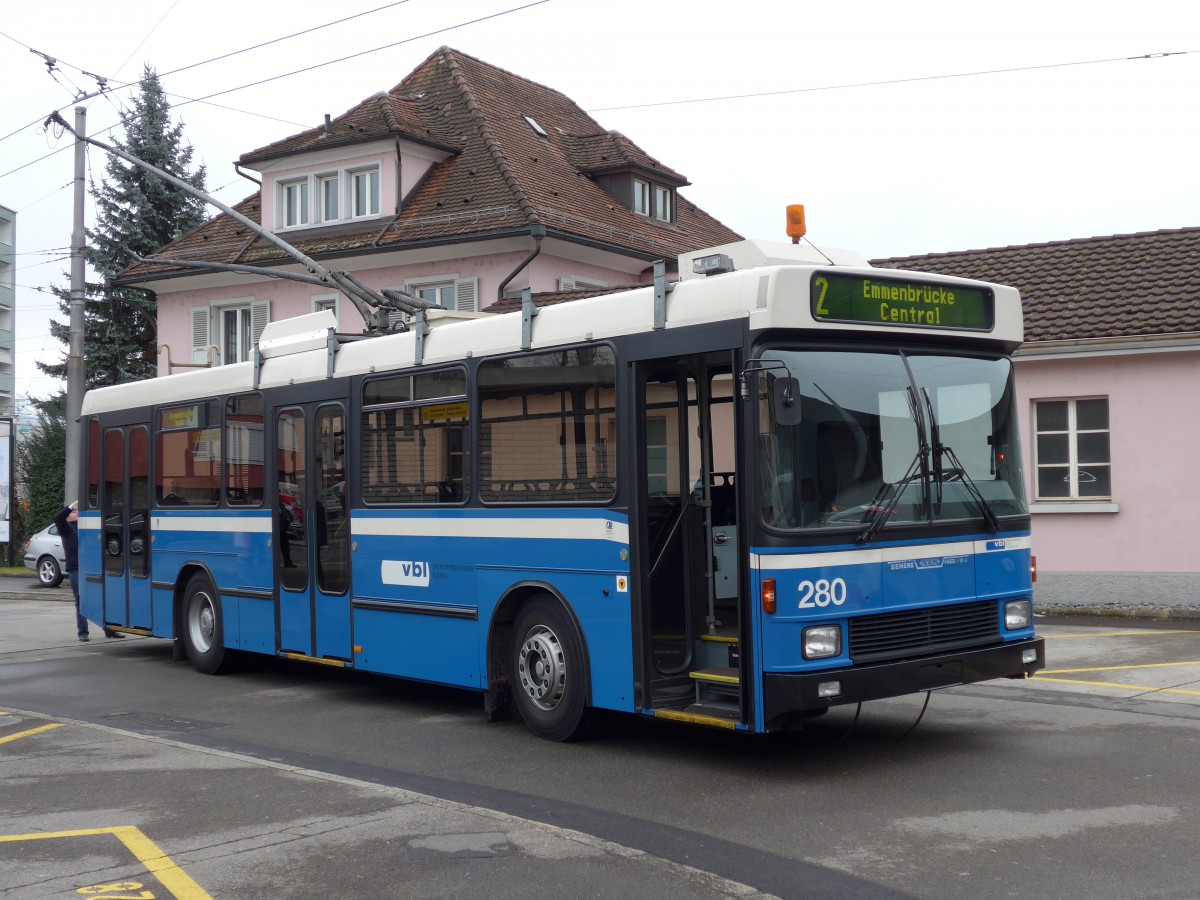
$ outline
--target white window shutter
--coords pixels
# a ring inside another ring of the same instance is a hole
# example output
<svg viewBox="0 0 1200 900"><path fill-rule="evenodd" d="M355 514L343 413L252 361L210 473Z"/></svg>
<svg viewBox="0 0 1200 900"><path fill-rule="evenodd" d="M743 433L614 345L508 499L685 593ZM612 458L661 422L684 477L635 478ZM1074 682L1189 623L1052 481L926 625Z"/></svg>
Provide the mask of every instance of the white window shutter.
<svg viewBox="0 0 1200 900"><path fill-rule="evenodd" d="M256 301L251 303L251 314L252 344L257 344L266 325L269 321L269 312L270 302L265 300L263 301Z"/></svg>
<svg viewBox="0 0 1200 900"><path fill-rule="evenodd" d="M191 313L192 333L191 341L192 345L192 362L200 364L209 363L208 350L210 343L210 311L208 306L192 307Z"/></svg>
<svg viewBox="0 0 1200 900"><path fill-rule="evenodd" d="M575 290L575 282L573 277L566 276L558 278L558 291L571 291Z"/></svg>
<svg viewBox="0 0 1200 900"><path fill-rule="evenodd" d="M478 310L477 296L478 278L464 278L455 280L456 310L473 312Z"/></svg>

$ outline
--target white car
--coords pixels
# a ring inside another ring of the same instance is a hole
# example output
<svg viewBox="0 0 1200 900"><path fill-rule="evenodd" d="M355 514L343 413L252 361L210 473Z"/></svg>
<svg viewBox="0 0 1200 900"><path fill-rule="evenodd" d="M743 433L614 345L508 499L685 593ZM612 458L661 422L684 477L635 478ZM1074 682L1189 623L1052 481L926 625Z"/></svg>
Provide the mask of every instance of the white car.
<svg viewBox="0 0 1200 900"><path fill-rule="evenodd" d="M46 587L56 587L63 581L66 563L61 538L55 525L51 524L32 536L26 546L24 556L24 566L35 572L40 583Z"/></svg>

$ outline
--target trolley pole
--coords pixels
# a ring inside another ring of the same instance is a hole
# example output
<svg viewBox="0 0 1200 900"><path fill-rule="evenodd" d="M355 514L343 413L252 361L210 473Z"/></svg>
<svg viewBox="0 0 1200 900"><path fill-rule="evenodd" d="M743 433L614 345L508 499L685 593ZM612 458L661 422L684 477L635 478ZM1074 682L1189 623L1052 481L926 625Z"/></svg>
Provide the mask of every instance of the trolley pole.
<svg viewBox="0 0 1200 900"><path fill-rule="evenodd" d="M84 347L86 282L85 277L85 158L86 108L77 105L75 113L74 198L74 215L71 248L71 274L69 344L67 371L64 495L65 505L81 499L79 482L82 427L80 420L85 381Z"/></svg>

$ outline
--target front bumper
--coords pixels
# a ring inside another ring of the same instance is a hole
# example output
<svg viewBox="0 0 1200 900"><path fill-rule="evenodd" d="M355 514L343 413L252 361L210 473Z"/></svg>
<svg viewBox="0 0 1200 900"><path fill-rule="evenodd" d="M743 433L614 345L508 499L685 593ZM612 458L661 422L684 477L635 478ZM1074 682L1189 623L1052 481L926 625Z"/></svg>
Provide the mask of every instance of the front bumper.
<svg viewBox="0 0 1200 900"><path fill-rule="evenodd" d="M940 688L974 683L997 678L1024 678L1045 667L1044 639L1035 637L980 649L960 651L919 658L809 673L765 673L764 678L764 713L768 731L786 727L793 715L804 716L834 706L905 695ZM833 698L818 697L818 683L840 681L842 693ZM1036 650L1036 659L1029 663L1021 662L1022 654L1031 648Z"/></svg>

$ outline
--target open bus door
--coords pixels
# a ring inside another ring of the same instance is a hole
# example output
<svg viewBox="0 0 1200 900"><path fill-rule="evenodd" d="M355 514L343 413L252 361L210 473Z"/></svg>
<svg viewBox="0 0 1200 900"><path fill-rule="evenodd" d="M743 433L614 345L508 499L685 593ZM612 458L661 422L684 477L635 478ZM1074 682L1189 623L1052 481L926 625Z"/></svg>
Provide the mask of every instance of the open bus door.
<svg viewBox="0 0 1200 900"><path fill-rule="evenodd" d="M104 592L103 625L151 630L153 624L150 570L149 457L149 429L146 425L106 428L103 435L103 489L100 500L102 529L101 534Z"/></svg>
<svg viewBox="0 0 1200 900"><path fill-rule="evenodd" d="M743 722L741 648L743 639L739 593L738 482L735 476L735 435L731 353L644 362L637 367L639 472L638 515L642 523L636 576L646 648L648 706L661 715L735 724Z"/></svg>

